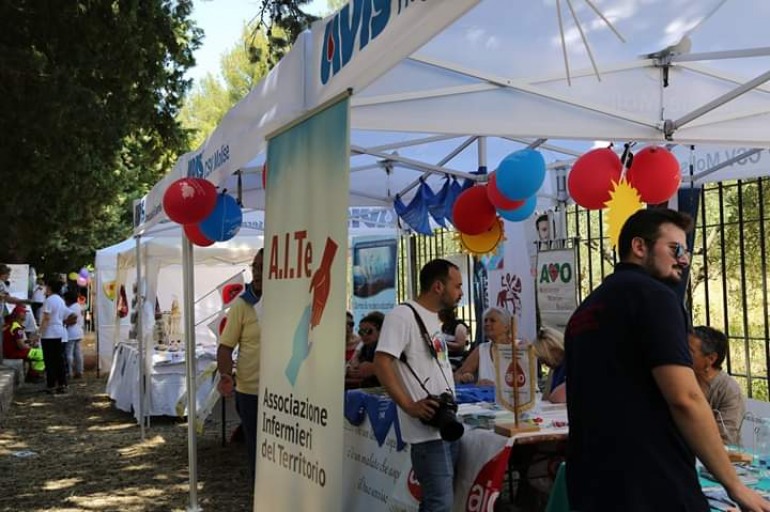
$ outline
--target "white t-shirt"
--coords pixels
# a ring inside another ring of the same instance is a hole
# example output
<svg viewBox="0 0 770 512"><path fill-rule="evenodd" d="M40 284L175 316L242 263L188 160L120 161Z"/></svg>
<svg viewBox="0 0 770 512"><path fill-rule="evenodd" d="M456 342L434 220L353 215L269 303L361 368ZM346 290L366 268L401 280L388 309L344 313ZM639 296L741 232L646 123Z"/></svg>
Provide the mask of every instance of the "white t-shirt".
<svg viewBox="0 0 770 512"><path fill-rule="evenodd" d="M33 291L31 299L31 303L43 303L45 300L45 287L37 284Z"/></svg>
<svg viewBox="0 0 770 512"><path fill-rule="evenodd" d="M24 329L26 333L31 333L37 331L38 327L34 316L31 311L29 307L27 307L27 313L25 317Z"/></svg>
<svg viewBox="0 0 770 512"><path fill-rule="evenodd" d="M445 340L441 333L440 324L437 313L431 312L413 301L408 301L418 312L425 325L438 357L434 358L422 336L413 311L403 304L393 309L385 318L380 334L377 351L387 353L398 359L404 353L409 364L431 394L439 395L449 388L454 395L454 383ZM410 416L399 408L398 412L403 440L409 443L418 443L441 439L438 429L425 425L419 420ZM396 364L397 372L407 394L414 400L424 399L427 395L405 364L399 360Z"/></svg>
<svg viewBox="0 0 770 512"><path fill-rule="evenodd" d="M488 342L481 343L478 347L479 353L478 376L478 381L484 380L495 381L495 369L491 354L492 342L486 341Z"/></svg>
<svg viewBox="0 0 770 512"><path fill-rule="evenodd" d="M42 308L42 312L49 315L49 320L45 329L41 334L41 339L52 339L61 338L63 342L67 340L66 330L63 324L63 320L70 314L61 296L56 294L52 294L45 299Z"/></svg>
<svg viewBox="0 0 770 512"><path fill-rule="evenodd" d="M83 338L84 334L84 321L82 313L82 309L79 303L75 302L68 307L68 311L65 316L65 318L71 314L77 315L77 320L75 324L66 326L68 340L79 340Z"/></svg>

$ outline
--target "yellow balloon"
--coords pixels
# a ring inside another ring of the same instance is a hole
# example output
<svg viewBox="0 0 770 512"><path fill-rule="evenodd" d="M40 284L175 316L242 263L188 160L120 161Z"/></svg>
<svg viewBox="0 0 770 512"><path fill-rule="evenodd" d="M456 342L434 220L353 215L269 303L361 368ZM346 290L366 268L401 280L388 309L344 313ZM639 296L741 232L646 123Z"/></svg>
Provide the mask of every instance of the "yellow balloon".
<svg viewBox="0 0 770 512"><path fill-rule="evenodd" d="M76 281L78 277L78 273L76 272L70 272L68 275L69 280L74 281Z"/></svg>
<svg viewBox="0 0 770 512"><path fill-rule="evenodd" d="M460 243L467 252L479 255L486 254L494 251L503 238L504 233L503 224L499 217L498 217L490 229L485 232L478 235L468 235L460 232Z"/></svg>

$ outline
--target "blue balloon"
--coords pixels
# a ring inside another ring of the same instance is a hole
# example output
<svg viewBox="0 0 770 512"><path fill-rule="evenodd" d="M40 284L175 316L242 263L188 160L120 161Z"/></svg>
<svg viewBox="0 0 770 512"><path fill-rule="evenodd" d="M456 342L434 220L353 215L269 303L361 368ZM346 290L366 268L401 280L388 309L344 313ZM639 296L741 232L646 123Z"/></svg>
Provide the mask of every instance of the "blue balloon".
<svg viewBox="0 0 770 512"><path fill-rule="evenodd" d="M545 178L546 166L542 155L536 150L526 148L509 154L501 161L496 172L497 187L504 196L511 200L522 200L535 194L541 187Z"/></svg>
<svg viewBox="0 0 770 512"><path fill-rule="evenodd" d="M498 214L505 219L512 222L518 222L526 220L534 213L537 205L537 195L533 195L526 199L523 205L513 210L497 210Z"/></svg>
<svg viewBox="0 0 770 512"><path fill-rule="evenodd" d="M199 223L199 227L202 234L210 240L217 241L225 241L234 237L238 232L242 224L243 216L241 209L236 200L231 196L224 194L220 194L217 199L214 209L208 217Z"/></svg>

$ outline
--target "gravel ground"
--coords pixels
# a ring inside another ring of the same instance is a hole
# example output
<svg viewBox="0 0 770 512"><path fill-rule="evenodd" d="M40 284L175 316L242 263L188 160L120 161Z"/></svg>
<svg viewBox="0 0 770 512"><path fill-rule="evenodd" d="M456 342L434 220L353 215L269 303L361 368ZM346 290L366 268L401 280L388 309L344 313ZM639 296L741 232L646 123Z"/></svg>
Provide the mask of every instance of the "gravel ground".
<svg viewBox="0 0 770 512"><path fill-rule="evenodd" d="M189 504L189 486L187 424L179 419L155 417L142 442L139 428L132 416L115 408L105 394L106 376L97 379L93 373L87 373L84 379L73 381L68 394L52 395L44 394L43 385L28 384L18 390L12 406L0 423L0 511L61 512L90 511L185 511ZM221 444L221 425L209 423L198 441L198 501L202 511L251 511L251 485L242 444ZM228 432L238 422L228 417Z"/></svg>

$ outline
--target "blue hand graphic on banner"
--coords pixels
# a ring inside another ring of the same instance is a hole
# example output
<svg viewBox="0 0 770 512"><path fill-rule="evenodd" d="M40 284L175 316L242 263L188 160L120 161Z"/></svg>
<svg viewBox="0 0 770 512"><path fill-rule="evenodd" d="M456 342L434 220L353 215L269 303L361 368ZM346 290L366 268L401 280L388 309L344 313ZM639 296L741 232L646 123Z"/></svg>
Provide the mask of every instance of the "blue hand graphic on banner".
<svg viewBox="0 0 770 512"><path fill-rule="evenodd" d="M309 304L305 310L298 323L295 332L292 344L292 356L285 370L285 374L290 383L294 386L300 367L309 354L310 350L309 333L311 309Z"/></svg>

